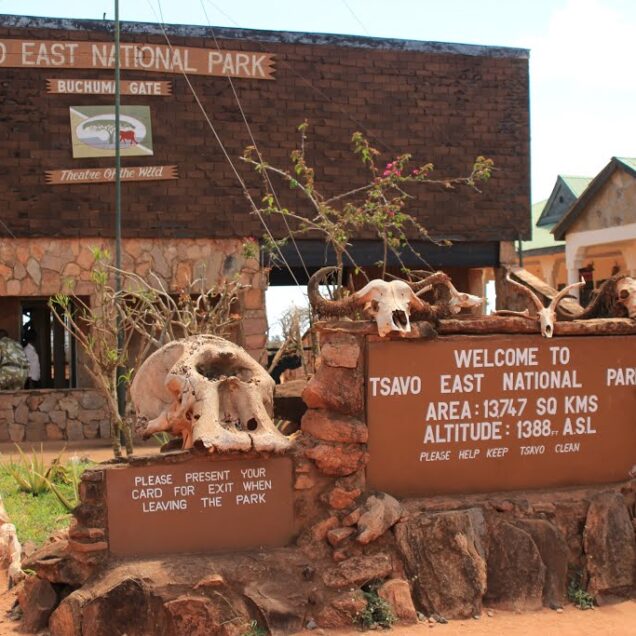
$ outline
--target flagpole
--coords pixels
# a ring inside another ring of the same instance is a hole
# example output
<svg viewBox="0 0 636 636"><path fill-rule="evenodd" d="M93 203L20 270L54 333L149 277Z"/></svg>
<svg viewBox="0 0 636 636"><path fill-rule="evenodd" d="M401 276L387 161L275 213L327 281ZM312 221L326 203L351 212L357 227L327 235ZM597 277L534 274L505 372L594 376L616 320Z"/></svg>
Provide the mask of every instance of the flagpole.
<svg viewBox="0 0 636 636"><path fill-rule="evenodd" d="M115 291L118 296L121 291L122 246L121 227L121 158L120 135L120 112L121 108L120 89L120 33L119 0L114 0L115 24L114 40L115 48L114 60L115 64L115 265L116 269L115 276ZM117 393L119 414L123 419L125 412L125 385L119 382L119 378L123 373L124 369L120 367L117 371ZM124 337L120 316L117 314L117 347L119 353L123 347Z"/></svg>

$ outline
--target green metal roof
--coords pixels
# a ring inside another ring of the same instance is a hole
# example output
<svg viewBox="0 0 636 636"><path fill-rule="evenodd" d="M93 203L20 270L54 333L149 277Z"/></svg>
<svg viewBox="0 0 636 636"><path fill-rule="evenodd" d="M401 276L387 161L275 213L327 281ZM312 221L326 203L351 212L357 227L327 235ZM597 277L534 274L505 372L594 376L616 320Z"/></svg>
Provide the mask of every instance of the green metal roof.
<svg viewBox="0 0 636 636"><path fill-rule="evenodd" d="M621 163L630 170L634 172L636 172L636 158L630 158L616 157L617 161Z"/></svg>
<svg viewBox="0 0 636 636"><path fill-rule="evenodd" d="M575 196L578 198L586 188L592 180L592 177L588 177L570 176L559 175Z"/></svg>
<svg viewBox="0 0 636 636"><path fill-rule="evenodd" d="M540 217L548 201L545 200L540 202L533 204L531 209L532 219L532 227L533 237L531 240L522 242L522 249L524 253L537 250L544 250L552 248L564 248L565 242L555 240L551 232L553 225L549 225L537 226L536 224Z"/></svg>

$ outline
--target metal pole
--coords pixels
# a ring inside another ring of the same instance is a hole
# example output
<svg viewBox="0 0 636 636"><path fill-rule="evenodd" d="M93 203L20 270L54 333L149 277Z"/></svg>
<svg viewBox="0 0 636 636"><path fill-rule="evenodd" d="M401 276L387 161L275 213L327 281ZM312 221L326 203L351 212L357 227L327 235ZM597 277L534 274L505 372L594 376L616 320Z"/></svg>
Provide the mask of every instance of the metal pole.
<svg viewBox="0 0 636 636"><path fill-rule="evenodd" d="M115 50L115 166L115 266L117 270L115 274L115 290L118 295L121 290L121 276L120 272L122 264L121 259L121 170L120 135L120 32L119 9L119 0L114 0L115 26L114 38ZM118 381L124 370L120 367L117 371L117 393L119 414L123 417L125 412L125 386ZM123 346L124 338L120 317L117 315L117 348L120 353Z"/></svg>

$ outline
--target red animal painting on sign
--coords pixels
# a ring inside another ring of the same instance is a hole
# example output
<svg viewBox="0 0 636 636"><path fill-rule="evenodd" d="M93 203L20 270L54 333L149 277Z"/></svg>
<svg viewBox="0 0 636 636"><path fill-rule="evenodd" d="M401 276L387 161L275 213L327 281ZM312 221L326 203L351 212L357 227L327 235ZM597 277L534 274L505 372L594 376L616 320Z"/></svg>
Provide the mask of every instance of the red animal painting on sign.
<svg viewBox="0 0 636 636"><path fill-rule="evenodd" d="M120 131L120 142L129 142L130 145L137 145L137 142L134 129L129 131Z"/></svg>

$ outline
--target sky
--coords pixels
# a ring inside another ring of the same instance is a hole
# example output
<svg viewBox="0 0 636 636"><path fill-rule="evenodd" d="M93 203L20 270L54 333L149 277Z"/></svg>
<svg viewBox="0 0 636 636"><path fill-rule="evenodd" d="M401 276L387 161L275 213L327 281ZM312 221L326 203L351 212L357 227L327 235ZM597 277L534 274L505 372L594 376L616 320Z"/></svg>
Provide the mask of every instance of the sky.
<svg viewBox="0 0 636 636"><path fill-rule="evenodd" d="M121 20L157 22L162 9L164 22L263 29L336 33L435 41L530 48L531 173L532 203L549 197L558 174L574 176L595 176L613 156L636 157L636 127L634 121L636 90L633 67L633 39L636 32L636 2L632 0L341 0L322 0L318 3L281 0L266 2L262 0L120 0ZM114 2L101 0L0 0L0 13L100 19L114 17Z"/></svg>

